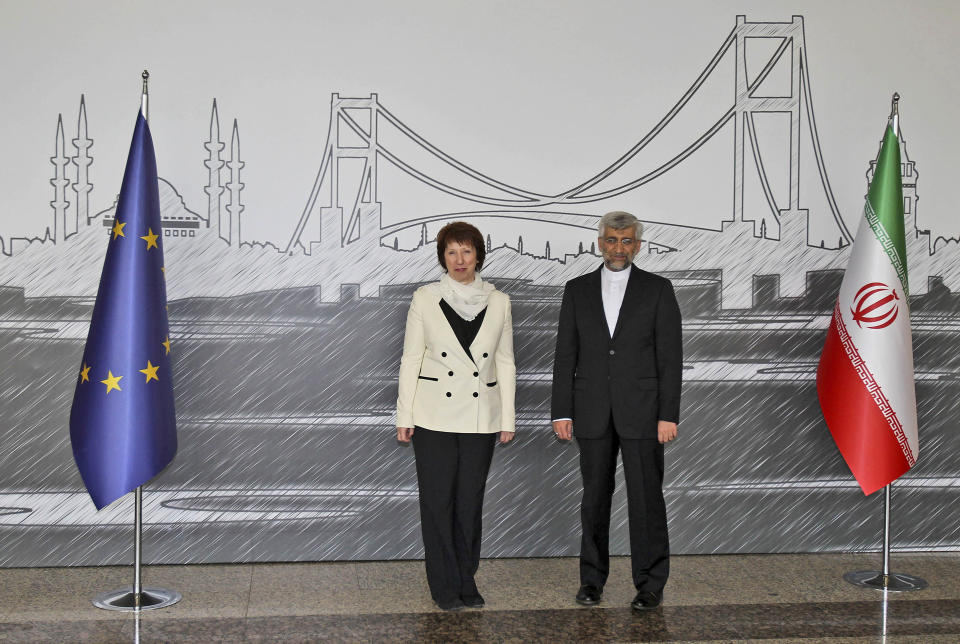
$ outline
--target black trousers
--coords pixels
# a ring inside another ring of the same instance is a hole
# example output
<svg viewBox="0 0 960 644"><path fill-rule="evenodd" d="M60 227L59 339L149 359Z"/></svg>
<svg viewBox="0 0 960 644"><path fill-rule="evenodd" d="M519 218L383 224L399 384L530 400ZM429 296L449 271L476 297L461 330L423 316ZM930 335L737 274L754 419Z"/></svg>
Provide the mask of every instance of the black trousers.
<svg viewBox="0 0 960 644"><path fill-rule="evenodd" d="M662 489L664 470L663 445L656 439L623 439L617 435L611 418L608 434L601 438L578 439L583 489L581 508L582 537L580 560L581 584L603 588L609 573L609 532L612 494L614 490L617 455L619 450L623 462L627 495L633 583L638 590L659 591L665 586L669 572L669 549L666 510Z"/></svg>
<svg viewBox="0 0 960 644"><path fill-rule="evenodd" d="M474 579L480 560L483 503L486 481L493 454L497 434L468 434L434 431L415 426L413 441L419 490L422 535L424 544L426 575L433 599L439 603L478 594Z"/></svg>

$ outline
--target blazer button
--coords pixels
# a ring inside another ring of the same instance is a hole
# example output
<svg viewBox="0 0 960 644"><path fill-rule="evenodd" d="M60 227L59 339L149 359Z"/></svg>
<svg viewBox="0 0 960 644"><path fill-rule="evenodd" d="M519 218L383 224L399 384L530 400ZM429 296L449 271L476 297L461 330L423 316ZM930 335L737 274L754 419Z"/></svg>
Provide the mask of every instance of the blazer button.
<svg viewBox="0 0 960 644"><path fill-rule="evenodd" d="M448 398L452 396L452 393L450 392L446 392L446 395Z"/></svg>
<svg viewBox="0 0 960 644"><path fill-rule="evenodd" d="M442 357L446 357L447 355L447 353L446 352L442 352L441 355Z"/></svg>
<svg viewBox="0 0 960 644"><path fill-rule="evenodd" d="M488 356L488 352L487 354L486 352L482 354L482 357L487 358Z"/></svg>
<svg viewBox="0 0 960 644"><path fill-rule="evenodd" d="M609 349L609 355L615 355L615 350L611 349L610 351Z"/></svg>
<svg viewBox="0 0 960 644"><path fill-rule="evenodd" d="M454 372L453 371L449 371L447 375L452 377L454 374Z"/></svg>
<svg viewBox="0 0 960 644"><path fill-rule="evenodd" d="M473 376L476 377L479 375L478 372L473 372Z"/></svg>
<svg viewBox="0 0 960 644"><path fill-rule="evenodd" d="M478 397L478 392L474 392L473 395L474 398Z"/></svg>

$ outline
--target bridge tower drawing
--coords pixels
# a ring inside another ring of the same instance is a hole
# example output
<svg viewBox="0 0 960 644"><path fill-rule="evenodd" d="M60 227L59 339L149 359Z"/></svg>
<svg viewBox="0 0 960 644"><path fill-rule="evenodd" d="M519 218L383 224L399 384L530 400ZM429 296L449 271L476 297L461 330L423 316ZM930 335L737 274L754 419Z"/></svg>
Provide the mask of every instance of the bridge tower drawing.
<svg viewBox="0 0 960 644"><path fill-rule="evenodd" d="M296 244L300 244L304 252L311 255L318 246L321 253L334 252L360 240L362 236L379 244L380 216L381 207L377 199L378 130L379 106L377 94L373 93L367 98L344 98L335 92L331 99L329 130L320 169L306 206L286 251L291 254ZM319 241L302 242L301 237L322 192L325 192L324 205L319 206Z"/></svg>
<svg viewBox="0 0 960 644"><path fill-rule="evenodd" d="M393 247L395 234L454 219L478 220L485 225L494 219L577 227L593 232L601 212L680 166L716 136L722 147L732 129L732 201L718 202L714 227L694 230L706 237L725 234L731 244L744 237L769 241L779 248L765 247L765 266L745 261L736 253L708 251L683 254L684 248L668 244L686 259L696 254L697 266L679 266L671 259L658 264L665 270L721 270L724 294L730 293L734 308L749 307L754 275L779 273L779 297L803 296L807 271L823 267L824 252L844 249L852 240L833 195L820 146L812 102L803 17L794 15L789 22L748 22L745 16L737 16L736 24L699 75L661 119L620 157L580 184L552 195L502 182L454 158L413 130L388 110L375 95L351 99L332 94L327 138L317 176L285 252L327 256L358 248ZM388 171L416 181L419 189L438 191L451 208L435 212L409 207L396 222L397 205L379 189L378 180ZM703 88L710 78L727 79L732 60L735 86L727 101L694 108L690 102L710 90ZM666 129L681 112L695 115L707 124L676 138ZM812 212L801 200L801 178L828 204ZM810 240L810 217L833 224L836 235ZM810 148L817 172L801 173L801 146ZM758 119L770 115L781 128L766 140L768 130L757 126ZM774 164L763 155L772 140L789 150L777 150ZM662 134L667 145L655 152L648 146ZM384 198L389 204L392 221L383 223ZM713 237L704 246L724 246L719 238ZM555 256L563 257L564 251L551 244ZM746 207L749 177L751 206ZM639 155L644 163L630 164ZM760 58L747 55L751 48ZM672 227L662 222L659 230Z"/></svg>
<svg viewBox="0 0 960 644"><path fill-rule="evenodd" d="M763 231L768 238L796 237L806 234L808 211L800 206L800 156L802 111L806 116L814 155L830 212L841 236L838 247L843 247L853 240L841 216L825 169L813 110L802 16L793 16L790 23L763 22L755 23L747 22L745 16L739 15L732 35L736 48L736 84L734 164L734 222L744 221L744 178L748 152L757 172L768 206L781 230L772 237L769 229ZM789 114L789 188L788 203L783 206L778 205L774 197L760 151L755 114ZM777 48L754 79L748 78L747 51L749 43L763 40L779 41ZM775 66L785 63L789 68L789 91L764 92L764 83Z"/></svg>

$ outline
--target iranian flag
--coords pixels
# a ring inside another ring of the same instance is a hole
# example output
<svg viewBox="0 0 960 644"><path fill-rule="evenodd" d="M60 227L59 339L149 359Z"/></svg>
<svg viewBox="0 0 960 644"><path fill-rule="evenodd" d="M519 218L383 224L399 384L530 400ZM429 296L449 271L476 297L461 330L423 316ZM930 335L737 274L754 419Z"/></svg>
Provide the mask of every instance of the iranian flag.
<svg viewBox="0 0 960 644"><path fill-rule="evenodd" d="M817 391L824 418L841 453L864 493L868 495L892 482L912 467L918 458L918 433L910 318L900 153L897 132L897 118L895 114L886 130L846 272L844 276L817 372Z"/></svg>

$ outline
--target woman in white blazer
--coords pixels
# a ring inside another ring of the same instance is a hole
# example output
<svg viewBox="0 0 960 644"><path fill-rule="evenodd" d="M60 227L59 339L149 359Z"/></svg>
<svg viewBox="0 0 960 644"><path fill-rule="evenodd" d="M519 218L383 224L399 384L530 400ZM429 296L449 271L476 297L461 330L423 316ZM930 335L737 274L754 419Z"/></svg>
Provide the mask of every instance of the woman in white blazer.
<svg viewBox="0 0 960 644"><path fill-rule="evenodd" d="M445 271L439 282L422 287L414 293L407 319L398 385L397 438L403 442L413 441L417 472L426 573L432 598L445 611L485 605L473 578L479 566L484 489L496 442L509 443L515 432L515 375L510 298L479 277L485 256L484 240L479 230L463 221L445 225L437 235L438 260Z"/></svg>

